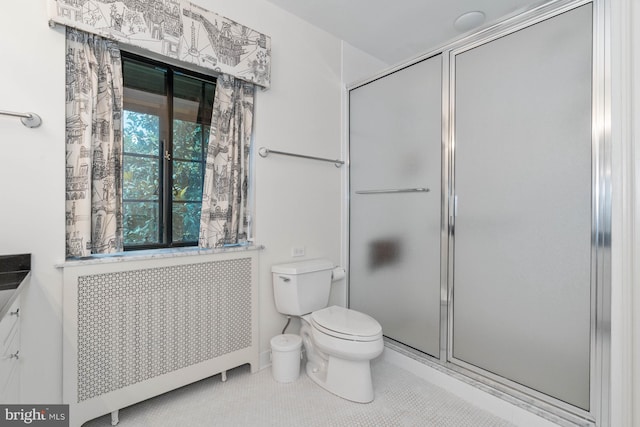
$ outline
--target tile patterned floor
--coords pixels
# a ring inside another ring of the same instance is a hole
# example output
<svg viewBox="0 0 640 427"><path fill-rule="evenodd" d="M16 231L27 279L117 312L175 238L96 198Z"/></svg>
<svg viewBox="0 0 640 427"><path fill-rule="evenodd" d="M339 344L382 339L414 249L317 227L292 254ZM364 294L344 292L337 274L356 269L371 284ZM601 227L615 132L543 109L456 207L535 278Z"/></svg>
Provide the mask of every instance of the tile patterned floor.
<svg viewBox="0 0 640 427"><path fill-rule="evenodd" d="M281 384L274 381L269 368L252 375L247 365L228 372L228 382L222 383L218 375L124 409L120 411L120 427L192 427L219 426L223 427L300 426L320 427L337 426L370 426L375 427L394 426L445 427L514 427L511 423L496 417L388 362L374 361L372 368L376 400L368 404L353 403L332 395L315 384L302 371L299 379L293 383ZM110 415L87 422L84 427L110 427Z"/></svg>

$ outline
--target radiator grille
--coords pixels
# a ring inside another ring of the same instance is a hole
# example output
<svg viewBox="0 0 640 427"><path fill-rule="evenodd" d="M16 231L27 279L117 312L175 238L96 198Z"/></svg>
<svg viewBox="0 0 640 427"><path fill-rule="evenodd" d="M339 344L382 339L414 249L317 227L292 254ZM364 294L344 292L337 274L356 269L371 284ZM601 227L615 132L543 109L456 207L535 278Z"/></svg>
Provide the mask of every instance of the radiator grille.
<svg viewBox="0 0 640 427"><path fill-rule="evenodd" d="M251 258L229 260L84 276L78 277L78 402L83 401L185 367L251 346L252 333L251 326Z"/></svg>

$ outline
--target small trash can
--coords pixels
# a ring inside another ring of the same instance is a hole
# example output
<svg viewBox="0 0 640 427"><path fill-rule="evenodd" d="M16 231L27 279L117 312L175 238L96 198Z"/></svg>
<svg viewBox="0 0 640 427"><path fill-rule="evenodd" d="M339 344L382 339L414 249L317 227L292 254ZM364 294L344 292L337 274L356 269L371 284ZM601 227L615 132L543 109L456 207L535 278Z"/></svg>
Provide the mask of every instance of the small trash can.
<svg viewBox="0 0 640 427"><path fill-rule="evenodd" d="M299 376L301 356L301 352L302 340L300 336L293 334L284 334L273 337L270 342L271 347L272 373L273 377L277 382L284 383L295 381Z"/></svg>

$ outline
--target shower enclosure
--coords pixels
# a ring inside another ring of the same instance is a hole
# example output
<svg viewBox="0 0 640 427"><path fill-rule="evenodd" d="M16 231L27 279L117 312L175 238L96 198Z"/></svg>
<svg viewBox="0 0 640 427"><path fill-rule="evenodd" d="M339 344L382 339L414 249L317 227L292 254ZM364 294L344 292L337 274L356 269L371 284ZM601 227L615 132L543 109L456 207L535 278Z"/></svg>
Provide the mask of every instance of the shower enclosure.
<svg viewBox="0 0 640 427"><path fill-rule="evenodd" d="M608 242L610 189L607 180L607 149L603 135L601 2L561 1L545 5L349 89L350 211L349 303L352 308L370 314L379 321L389 342L422 357L561 417L606 425L606 371L601 367L608 350L606 346Z"/></svg>

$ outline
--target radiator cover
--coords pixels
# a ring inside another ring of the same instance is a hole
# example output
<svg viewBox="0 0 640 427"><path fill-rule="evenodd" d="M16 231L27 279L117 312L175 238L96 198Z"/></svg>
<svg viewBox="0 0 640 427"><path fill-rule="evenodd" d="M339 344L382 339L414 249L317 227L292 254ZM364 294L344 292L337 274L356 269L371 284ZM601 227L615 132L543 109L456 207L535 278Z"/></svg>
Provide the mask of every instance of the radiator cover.
<svg viewBox="0 0 640 427"><path fill-rule="evenodd" d="M258 367L257 313L257 252L249 254L220 254L164 260L153 259L141 262L125 262L103 265L65 267L65 285L63 306L65 341L64 346L64 401L70 404L71 425L80 425L84 421L245 363L250 363L254 372Z"/></svg>
<svg viewBox="0 0 640 427"><path fill-rule="evenodd" d="M251 342L251 264L249 258L83 276L78 279L78 402L250 346Z"/></svg>

